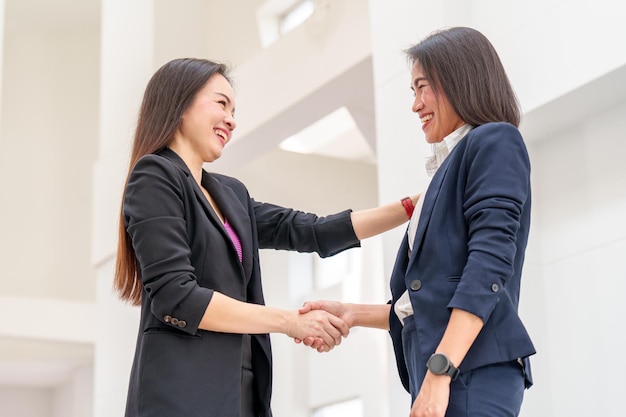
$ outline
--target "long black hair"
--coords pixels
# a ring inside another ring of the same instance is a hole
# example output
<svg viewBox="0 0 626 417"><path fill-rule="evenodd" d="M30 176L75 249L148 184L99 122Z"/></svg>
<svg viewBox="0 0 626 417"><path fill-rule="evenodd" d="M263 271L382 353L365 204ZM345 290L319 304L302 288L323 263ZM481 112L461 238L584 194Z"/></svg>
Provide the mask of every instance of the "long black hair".
<svg viewBox="0 0 626 417"><path fill-rule="evenodd" d="M192 103L196 95L213 75L220 74L230 82L228 75L228 67L224 64L202 59L184 58L170 61L157 70L148 83L144 94L133 141L128 173L128 176L140 157L157 152L166 147L173 139L185 111ZM116 266L114 281L114 288L121 299L136 305L141 304L141 282L136 258L129 235L126 231L121 207L120 212Z"/></svg>

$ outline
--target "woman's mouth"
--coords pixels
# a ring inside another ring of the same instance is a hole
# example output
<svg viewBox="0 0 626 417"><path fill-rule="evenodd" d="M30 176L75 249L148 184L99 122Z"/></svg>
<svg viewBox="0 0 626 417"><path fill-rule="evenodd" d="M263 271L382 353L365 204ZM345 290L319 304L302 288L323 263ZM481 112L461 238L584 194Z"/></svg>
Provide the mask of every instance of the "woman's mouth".
<svg viewBox="0 0 626 417"><path fill-rule="evenodd" d="M224 131L219 129L215 129L214 132L221 140L223 144L224 145L225 145L228 139L227 135Z"/></svg>
<svg viewBox="0 0 626 417"><path fill-rule="evenodd" d="M431 120L433 117L433 115L431 114L427 114L421 118L421 123L424 124Z"/></svg>

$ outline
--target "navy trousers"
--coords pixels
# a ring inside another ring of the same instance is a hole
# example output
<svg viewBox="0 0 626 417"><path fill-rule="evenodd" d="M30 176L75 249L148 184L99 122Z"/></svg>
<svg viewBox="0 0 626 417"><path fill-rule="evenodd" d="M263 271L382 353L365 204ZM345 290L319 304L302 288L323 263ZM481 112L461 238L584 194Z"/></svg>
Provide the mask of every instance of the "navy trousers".
<svg viewBox="0 0 626 417"><path fill-rule="evenodd" d="M460 376L450 384L450 400L445 417L518 417L523 399L525 384L525 378L523 368L517 360L511 362L499 363L486 366L465 372L461 369ZM417 396L427 370L423 359L419 353L417 335L413 320L405 320L405 327L402 334L405 359L410 379L410 390L413 403Z"/></svg>

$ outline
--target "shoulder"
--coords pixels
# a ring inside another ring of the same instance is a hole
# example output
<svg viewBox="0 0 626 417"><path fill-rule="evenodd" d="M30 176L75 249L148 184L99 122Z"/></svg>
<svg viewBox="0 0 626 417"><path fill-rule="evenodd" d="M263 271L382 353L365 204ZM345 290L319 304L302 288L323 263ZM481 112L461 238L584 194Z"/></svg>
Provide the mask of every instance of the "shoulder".
<svg viewBox="0 0 626 417"><path fill-rule="evenodd" d="M476 127L467 135L464 155L464 159L470 168L485 172L494 172L494 178L501 178L502 172L507 170L520 171L518 170L529 171L530 161L526 145L518 128L511 124L504 122L494 122Z"/></svg>
<svg viewBox="0 0 626 417"><path fill-rule="evenodd" d="M511 139L522 140L521 134L518 128L511 124L506 122L490 122L473 128L468 134L468 139L473 140L486 140Z"/></svg>
<svg viewBox="0 0 626 417"><path fill-rule="evenodd" d="M179 178L182 176L189 176L189 171L184 167L180 166L165 156L157 154L149 154L140 158L131 170L131 177L136 176L144 176L169 178L170 179Z"/></svg>
<svg viewBox="0 0 626 417"><path fill-rule="evenodd" d="M518 129L518 128L511 124L506 122L492 122L473 128L468 135L468 137L512 137L521 138L521 134Z"/></svg>
<svg viewBox="0 0 626 417"><path fill-rule="evenodd" d="M128 177L126 188L127 192L132 191L150 194L157 194L165 189L175 192L177 194L181 194L182 190L188 187L190 172L165 156L154 154L150 154L142 157L138 160L132 168Z"/></svg>
<svg viewBox="0 0 626 417"><path fill-rule="evenodd" d="M467 147L469 151L487 148L494 149L505 149L516 148L525 149L525 145L521 134L518 128L511 124L506 122L492 122L474 128L469 132L466 138L467 142Z"/></svg>
<svg viewBox="0 0 626 417"><path fill-rule="evenodd" d="M141 157L133 167L131 171L152 170L158 171L161 170L175 172L177 167L175 163L166 157L158 154L149 154Z"/></svg>

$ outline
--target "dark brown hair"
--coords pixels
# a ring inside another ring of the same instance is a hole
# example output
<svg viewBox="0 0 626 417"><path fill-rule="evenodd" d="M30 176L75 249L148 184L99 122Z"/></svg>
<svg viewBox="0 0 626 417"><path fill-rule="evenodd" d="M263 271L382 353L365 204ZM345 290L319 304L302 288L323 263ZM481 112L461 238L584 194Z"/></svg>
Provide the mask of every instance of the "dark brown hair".
<svg viewBox="0 0 626 417"><path fill-rule="evenodd" d="M466 27L454 27L434 32L423 40L405 51L411 64L418 65L436 93L442 90L455 111L464 122L476 126L490 122L505 121L519 127L521 115L519 103L496 51L488 39L477 30Z"/></svg>
<svg viewBox="0 0 626 417"><path fill-rule="evenodd" d="M230 82L227 65L202 59L184 58L170 61L157 70L148 83L143 98L139 114L131 152L128 176L140 157L160 151L171 142L179 125L183 114L193 101L196 95L213 75L220 74ZM140 273L130 237L126 231L122 206L120 210L119 231L115 274L113 287L120 298L134 305L140 305L142 288L140 277Z"/></svg>

